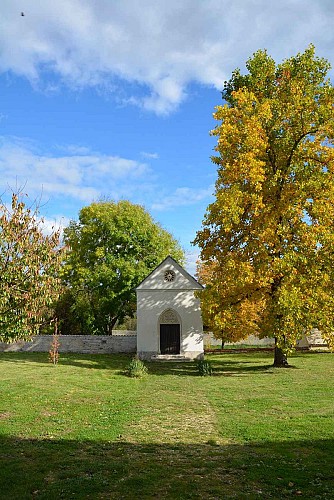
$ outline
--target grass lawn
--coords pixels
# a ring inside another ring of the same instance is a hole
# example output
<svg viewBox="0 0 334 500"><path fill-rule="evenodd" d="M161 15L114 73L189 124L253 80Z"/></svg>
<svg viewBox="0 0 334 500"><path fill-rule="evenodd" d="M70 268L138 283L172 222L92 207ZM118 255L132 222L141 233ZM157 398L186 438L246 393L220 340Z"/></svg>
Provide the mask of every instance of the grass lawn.
<svg viewBox="0 0 334 500"><path fill-rule="evenodd" d="M47 353L0 353L0 499L7 499L148 499L271 499L284 499L299 496L306 499L334 499L334 354L301 353L290 358L291 369L272 369L272 353L257 352L249 354L208 355L215 369L212 377L198 377L194 363L148 363L149 373L144 379L130 379L122 373L131 358L124 355L95 355L61 354L59 365L55 367L47 361Z"/></svg>

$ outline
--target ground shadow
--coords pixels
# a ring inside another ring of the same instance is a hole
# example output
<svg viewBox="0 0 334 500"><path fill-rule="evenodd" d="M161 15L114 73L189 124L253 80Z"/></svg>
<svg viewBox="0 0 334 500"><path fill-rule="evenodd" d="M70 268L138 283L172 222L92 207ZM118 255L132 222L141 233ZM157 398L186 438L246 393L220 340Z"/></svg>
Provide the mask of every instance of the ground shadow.
<svg viewBox="0 0 334 500"><path fill-rule="evenodd" d="M97 369L106 370L110 369L123 370L135 354L90 354L68 353L60 353L59 362L60 365L68 365L88 369ZM9 362L14 362L27 363L31 362L49 365L50 363L47 352L0 352L0 364L2 361Z"/></svg>
<svg viewBox="0 0 334 500"><path fill-rule="evenodd" d="M216 377L219 376L235 376L245 374L252 372L265 373L274 373L274 369L272 365L268 365L266 364L258 366L246 366L239 362L234 363L230 363L222 361L215 361L212 365L212 376ZM149 374L159 376L166 375L189 376L200 376L197 366L195 362L189 363L154 362L147 364L149 372Z"/></svg>
<svg viewBox="0 0 334 500"><path fill-rule="evenodd" d="M211 363L213 370L213 376L240 376L249 373L260 373L273 374L274 370L271 357L267 353L246 354L239 355L206 357ZM59 365L68 365L86 369L113 370L120 375L125 373L126 367L135 354L90 354L68 353L60 353ZM153 361L155 362L144 362L148 368L149 374L159 376L167 375L188 376L199 376L196 361L191 362ZM0 353L0 362L30 363L31 362L42 364L49 365L48 353L26 352L7 352L5 353Z"/></svg>
<svg viewBox="0 0 334 500"><path fill-rule="evenodd" d="M275 370L272 363L268 363L269 359L272 360L266 356L257 357L255 358L250 355L249 359L246 359L244 354L239 357L233 354L233 358L229 357L217 357L213 358L207 357L213 370L212 375L215 376L235 376L250 373L265 373L272 374ZM185 362L158 361L147 363L151 375L164 375L195 376L199 376L199 372L197 366L197 362Z"/></svg>
<svg viewBox="0 0 334 500"><path fill-rule="evenodd" d="M230 498L247 499L267 498L282 499L294 497L325 499L333 498L334 482L334 440L269 442L263 443L249 443L245 445L185 444L181 443L169 444L140 444L124 442L49 440L29 440L2 436L0 440L0 498L8 500L15 499L66 499L70 498L113 499L214 499Z"/></svg>

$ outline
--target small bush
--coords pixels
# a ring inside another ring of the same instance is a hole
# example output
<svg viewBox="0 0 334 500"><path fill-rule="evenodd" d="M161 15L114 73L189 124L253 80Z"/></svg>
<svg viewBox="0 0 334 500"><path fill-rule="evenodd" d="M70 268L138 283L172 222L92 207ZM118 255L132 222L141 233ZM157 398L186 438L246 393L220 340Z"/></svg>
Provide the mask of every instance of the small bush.
<svg viewBox="0 0 334 500"><path fill-rule="evenodd" d="M197 369L200 376L211 376L213 372L213 369L210 361L204 360L199 360L197 363Z"/></svg>
<svg viewBox="0 0 334 500"><path fill-rule="evenodd" d="M126 373L129 377L136 378L140 378L147 374L148 370L144 363L139 359L137 358L133 358L127 367L126 372Z"/></svg>

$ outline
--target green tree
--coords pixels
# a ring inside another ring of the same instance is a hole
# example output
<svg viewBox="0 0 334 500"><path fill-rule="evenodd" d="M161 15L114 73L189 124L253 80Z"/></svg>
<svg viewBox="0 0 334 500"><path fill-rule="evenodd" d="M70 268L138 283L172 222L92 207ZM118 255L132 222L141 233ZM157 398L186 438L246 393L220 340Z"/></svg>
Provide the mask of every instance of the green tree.
<svg viewBox="0 0 334 500"><path fill-rule="evenodd" d="M217 106L214 117L219 123L212 133L217 138L216 155L212 159L219 169L214 202L208 207L203 224L195 240L201 248L201 256L204 266L214 266L214 272L202 299L207 300L212 322L224 330L233 322L235 330L263 336L273 336L276 340L274 365L281 366L287 364L286 356L300 337L312 327L319 327L329 342L333 342L334 320L334 148L334 89L327 75L330 67L326 60L315 56L315 50L311 44L305 51L278 64L264 51L258 51L246 63L248 74L242 75L238 69L234 71L223 92L226 105Z"/></svg>
<svg viewBox="0 0 334 500"><path fill-rule="evenodd" d="M184 263L184 254L178 243L166 230L162 229L142 207L126 201L115 202L103 202L93 203L80 211L78 222L72 221L64 233L68 251L64 271L64 280L72 297L71 314L82 318L81 333L111 334L113 326L127 316L133 316L136 309L135 287L165 258L170 254L180 263ZM60 331L66 330L66 320L60 316Z"/></svg>
<svg viewBox="0 0 334 500"><path fill-rule="evenodd" d="M10 342L22 339L27 339L32 335L37 333L41 324L50 317L50 306L57 297L60 283L57 274L60 268L63 251L59 246L59 230L48 236L44 235L42 229L42 220L38 219L38 208L27 208L18 194L13 194L10 208L0 200L0 337L1 341Z"/></svg>

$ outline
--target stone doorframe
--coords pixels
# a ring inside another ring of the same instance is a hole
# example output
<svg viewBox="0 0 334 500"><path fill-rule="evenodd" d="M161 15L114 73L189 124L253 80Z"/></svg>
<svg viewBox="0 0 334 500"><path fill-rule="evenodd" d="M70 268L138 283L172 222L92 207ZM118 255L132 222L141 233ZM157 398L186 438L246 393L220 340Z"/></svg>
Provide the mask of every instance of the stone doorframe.
<svg viewBox="0 0 334 500"><path fill-rule="evenodd" d="M178 313L173 309L172 308L168 308L161 313L159 317L157 328L158 344L158 349L159 353L161 353L160 342L160 325L163 324L172 324L176 325L176 324L180 325L180 353L182 349L182 324L181 319Z"/></svg>

